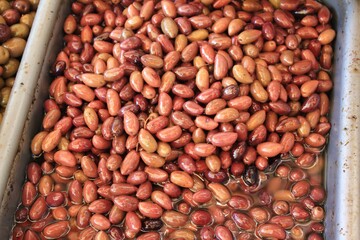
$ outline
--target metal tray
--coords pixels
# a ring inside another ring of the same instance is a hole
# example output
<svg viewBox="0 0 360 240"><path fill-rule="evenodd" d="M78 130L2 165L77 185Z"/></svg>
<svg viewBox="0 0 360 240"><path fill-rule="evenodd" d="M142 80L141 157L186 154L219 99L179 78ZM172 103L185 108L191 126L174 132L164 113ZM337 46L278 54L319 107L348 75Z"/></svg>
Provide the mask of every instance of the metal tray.
<svg viewBox="0 0 360 240"><path fill-rule="evenodd" d="M332 93L331 112L331 118L332 128L326 156L326 169L325 173L327 194L325 225L326 223L325 237L330 240L341 239L348 240L357 239L360 235L360 160L360 131L358 127L360 118L360 44L360 34L359 30L360 22L360 0L329 0L324 2L332 9L334 16L334 22L337 33L333 74L334 88ZM21 196L21 190L24 182L26 165L31 159L30 144L32 137L41 129L41 120L43 116L43 101L48 97L48 89L51 78L48 71L57 54L62 47L62 24L70 9L70 0L59 0L55 1L41 1L28 42L19 70L14 88L0 130L0 199L1 203L0 212L0 239L9 239L14 213Z"/></svg>

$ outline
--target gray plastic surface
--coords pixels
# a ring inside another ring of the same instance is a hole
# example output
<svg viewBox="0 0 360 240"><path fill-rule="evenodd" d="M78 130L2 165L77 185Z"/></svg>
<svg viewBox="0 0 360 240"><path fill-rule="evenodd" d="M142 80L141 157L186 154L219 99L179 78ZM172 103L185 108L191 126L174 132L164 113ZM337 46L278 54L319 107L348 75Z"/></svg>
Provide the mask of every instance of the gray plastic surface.
<svg viewBox="0 0 360 240"><path fill-rule="evenodd" d="M360 233L360 133L359 125L360 113L360 1L354 0L323 1L332 8L337 32L333 75L334 89L332 93L331 116L332 129L327 150L326 170L325 175L328 194L326 203L325 236L327 240L352 240L359 239ZM70 0L52 1L42 0L34 24L28 43L29 47L25 51L13 92L0 129L0 198L1 202L0 213L0 239L8 239L12 225L14 213L21 197L21 189L24 182L26 165L31 160L30 145L31 139L41 128L41 122L43 115L43 101L48 97L48 88L51 78L48 71L62 45L62 24L66 15L69 11Z"/></svg>

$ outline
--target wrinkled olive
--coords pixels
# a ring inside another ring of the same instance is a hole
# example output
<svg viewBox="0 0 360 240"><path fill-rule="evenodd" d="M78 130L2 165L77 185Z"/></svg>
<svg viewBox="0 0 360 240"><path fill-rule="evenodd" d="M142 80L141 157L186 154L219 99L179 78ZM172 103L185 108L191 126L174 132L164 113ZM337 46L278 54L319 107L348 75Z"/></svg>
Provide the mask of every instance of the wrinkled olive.
<svg viewBox="0 0 360 240"><path fill-rule="evenodd" d="M148 232L146 231L155 231L159 230L163 226L163 222L159 219L147 219L142 222L142 229L141 227L142 231Z"/></svg>
<svg viewBox="0 0 360 240"><path fill-rule="evenodd" d="M253 165L246 167L244 172L243 175L244 182L249 186L254 186L258 184L259 180L259 176L257 168Z"/></svg>

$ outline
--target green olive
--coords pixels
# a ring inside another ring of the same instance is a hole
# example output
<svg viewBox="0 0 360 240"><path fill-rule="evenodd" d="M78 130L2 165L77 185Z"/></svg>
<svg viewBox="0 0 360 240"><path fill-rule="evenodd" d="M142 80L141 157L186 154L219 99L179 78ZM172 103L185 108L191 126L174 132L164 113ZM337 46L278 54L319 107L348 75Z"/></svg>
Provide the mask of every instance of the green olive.
<svg viewBox="0 0 360 240"><path fill-rule="evenodd" d="M123 40L128 38L134 36L134 34L132 30L128 29L124 29L121 34L120 38L124 39Z"/></svg>
<svg viewBox="0 0 360 240"><path fill-rule="evenodd" d="M12 37L17 37L25 39L28 37L30 31L30 27L27 25L23 23L17 23L19 24L15 24L9 27L11 31Z"/></svg>
<svg viewBox="0 0 360 240"><path fill-rule="evenodd" d="M1 46L0 47L0 64L6 64L9 60L10 54L9 52L5 47Z"/></svg>
<svg viewBox="0 0 360 240"><path fill-rule="evenodd" d="M35 14L35 12L30 12L32 13L24 14L20 19L20 23L23 23L29 26L30 28L32 25L34 20Z"/></svg>
<svg viewBox="0 0 360 240"><path fill-rule="evenodd" d="M280 6L280 0L270 0L270 2L277 10Z"/></svg>
<svg viewBox="0 0 360 240"><path fill-rule="evenodd" d="M3 47L7 48L10 54L10 57L16 58L21 56L23 53L26 45L26 41L24 39L17 37L13 37L15 38L12 38L3 43Z"/></svg>
<svg viewBox="0 0 360 240"><path fill-rule="evenodd" d="M39 2L41 0L29 0L30 4L31 4L32 10L36 10L38 8Z"/></svg>
<svg viewBox="0 0 360 240"><path fill-rule="evenodd" d="M18 69L20 64L19 60L12 58L8 61L8 63L3 66L4 68L4 72L2 77L7 78L14 76L15 76L16 73Z"/></svg>
<svg viewBox="0 0 360 240"><path fill-rule="evenodd" d="M214 0L201 0L201 3L207 6L213 4Z"/></svg>
<svg viewBox="0 0 360 240"><path fill-rule="evenodd" d="M6 10L11 8L9 7L11 7L9 2L4 0L0 0L0 14L1 14Z"/></svg>
<svg viewBox="0 0 360 240"><path fill-rule="evenodd" d="M5 81L5 85L8 87L13 87L15 81L15 77L9 77L11 78L7 78Z"/></svg>
<svg viewBox="0 0 360 240"><path fill-rule="evenodd" d="M11 88L9 87L5 87L0 90L0 96L1 102L0 100L0 105L5 108L7 106L9 99L11 91Z"/></svg>

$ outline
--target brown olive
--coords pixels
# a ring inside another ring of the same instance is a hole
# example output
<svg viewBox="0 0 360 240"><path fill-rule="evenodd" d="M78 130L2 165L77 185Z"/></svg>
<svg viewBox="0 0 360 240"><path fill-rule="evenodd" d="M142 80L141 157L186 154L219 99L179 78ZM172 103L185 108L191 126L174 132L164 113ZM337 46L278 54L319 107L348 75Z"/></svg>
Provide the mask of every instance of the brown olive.
<svg viewBox="0 0 360 240"><path fill-rule="evenodd" d="M21 16L19 12L15 9L9 9L5 10L2 14L2 15L8 25L12 25L18 23L20 19Z"/></svg>
<svg viewBox="0 0 360 240"><path fill-rule="evenodd" d="M7 41L10 37L11 39L11 31L8 25L6 24L0 24L0 43Z"/></svg>
<svg viewBox="0 0 360 240"><path fill-rule="evenodd" d="M27 0L16 0L12 3L12 7L19 11L22 14L28 13L30 11L31 7L30 2Z"/></svg>

